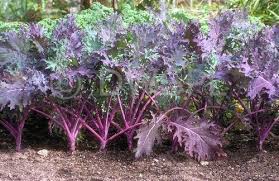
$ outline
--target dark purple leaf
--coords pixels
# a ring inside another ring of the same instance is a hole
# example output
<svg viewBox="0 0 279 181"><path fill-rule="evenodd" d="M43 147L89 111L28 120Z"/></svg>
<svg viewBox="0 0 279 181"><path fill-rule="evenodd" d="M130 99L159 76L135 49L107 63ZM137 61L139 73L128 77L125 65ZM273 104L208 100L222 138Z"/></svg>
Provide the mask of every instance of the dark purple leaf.
<svg viewBox="0 0 279 181"><path fill-rule="evenodd" d="M180 118L172 121L168 124L168 129L173 135L173 139L178 143L179 147L182 147L186 153L187 153L192 157L198 160L210 160L215 158L224 154L222 150L221 131L219 127L215 124L200 120L195 118L191 118L187 120L182 119L184 118Z"/></svg>
<svg viewBox="0 0 279 181"><path fill-rule="evenodd" d="M155 117L155 115L151 115L153 116L153 119L149 122L144 125L138 129L137 134L134 138L138 139L135 157L138 158L145 154L149 156L152 151L152 149L154 145L156 142L159 143L161 142L161 137L159 132L159 128L162 126L163 122L164 116L160 115L162 116Z"/></svg>

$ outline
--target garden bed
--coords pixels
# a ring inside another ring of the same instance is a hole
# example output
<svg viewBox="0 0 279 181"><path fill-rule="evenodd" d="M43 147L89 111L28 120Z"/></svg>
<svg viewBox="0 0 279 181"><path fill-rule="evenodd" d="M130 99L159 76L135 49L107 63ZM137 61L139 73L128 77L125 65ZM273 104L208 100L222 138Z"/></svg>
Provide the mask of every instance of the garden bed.
<svg viewBox="0 0 279 181"><path fill-rule="evenodd" d="M136 160L133 154L125 150L119 150L119 146L112 146L105 152L101 152L94 148L90 148L80 145L78 150L75 154L70 156L64 149L63 144L49 143L44 146L44 144L27 146L20 154L13 151L13 146L4 141L0 141L0 180L53 180L57 181L62 180L131 180L222 180L265 180L279 180L279 147L278 140L272 140L267 146L267 152L258 153L253 142L246 139L243 135L238 142L230 144L230 147L226 147L227 157L216 161L199 163L180 153L173 154L169 150L168 146L164 145L157 150L151 157L146 157ZM49 152L47 157L40 156L37 152L42 149L47 149Z"/></svg>

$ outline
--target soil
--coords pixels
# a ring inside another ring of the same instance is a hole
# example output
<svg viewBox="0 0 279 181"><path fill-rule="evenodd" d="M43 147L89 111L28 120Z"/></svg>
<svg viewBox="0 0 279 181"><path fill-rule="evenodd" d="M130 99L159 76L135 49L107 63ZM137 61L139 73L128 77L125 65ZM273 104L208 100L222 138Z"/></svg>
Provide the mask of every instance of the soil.
<svg viewBox="0 0 279 181"><path fill-rule="evenodd" d="M266 151L259 153L255 148L255 142L241 138L237 143L231 143L225 149L228 157L216 161L204 162L199 163L181 153L173 153L169 151L169 145L164 145L157 149L153 155L136 160L134 159L133 154L116 146L112 146L105 152L101 152L93 147L79 146L78 151L71 155L65 151L65 145L60 143L52 145L48 143L37 144L26 146L21 153L14 152L13 145L10 145L10 141L0 139L0 181L10 180L35 181L70 181L125 180L148 180L152 181L161 180L181 181L184 180L197 181L210 180L215 181L217 180L224 181L228 180L233 181L246 180L279 181L279 145L278 140L273 140L266 145ZM47 149L49 152L46 157L42 156L37 153L40 149Z"/></svg>

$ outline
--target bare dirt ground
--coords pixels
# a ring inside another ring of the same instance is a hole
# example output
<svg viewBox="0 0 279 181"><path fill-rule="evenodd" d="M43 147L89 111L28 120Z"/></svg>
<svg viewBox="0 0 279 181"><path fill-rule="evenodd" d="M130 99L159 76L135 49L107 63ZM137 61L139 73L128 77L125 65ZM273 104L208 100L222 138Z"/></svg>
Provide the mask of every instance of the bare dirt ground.
<svg viewBox="0 0 279 181"><path fill-rule="evenodd" d="M181 153L174 154L169 151L169 147L166 145L156 150L152 156L143 158L138 160L134 159L133 154L127 151L121 150L113 146L105 152L101 152L94 148L80 148L74 155L70 155L64 150L66 145L60 144L53 146L44 146L44 144L26 146L20 154L13 151L13 146L6 142L0 139L0 181L18 180L27 181L46 181L50 180L55 181L73 181L122 180L148 180L152 181L161 180L181 181L184 180L191 181L210 180L215 181L217 180L224 181L228 180L233 181L245 180L279 181L279 144L276 140L266 146L268 152L258 153L253 142L244 140L226 147L228 158L210 162L204 162L203 165L195 161ZM49 151L48 156L44 157L36 153L42 149L46 149Z"/></svg>

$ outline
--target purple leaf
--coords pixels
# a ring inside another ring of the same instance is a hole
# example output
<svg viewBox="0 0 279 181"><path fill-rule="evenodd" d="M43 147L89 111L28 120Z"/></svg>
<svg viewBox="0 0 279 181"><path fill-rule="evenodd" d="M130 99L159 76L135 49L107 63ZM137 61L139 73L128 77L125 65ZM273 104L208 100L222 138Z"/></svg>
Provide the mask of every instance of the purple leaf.
<svg viewBox="0 0 279 181"><path fill-rule="evenodd" d="M173 121L168 124L168 130L173 134L173 138L184 150L186 152L192 157L198 160L198 161L203 160L210 160L222 155L223 155L222 147L222 143L220 135L221 135L220 128L215 124L200 120L195 118L191 118L185 121L182 117Z"/></svg>
<svg viewBox="0 0 279 181"><path fill-rule="evenodd" d="M155 142L160 143L161 141L161 137L159 133L159 129L161 126L163 122L162 116L156 117L154 116L156 115L152 115L153 117L153 119L149 122L144 125L138 129L137 134L135 137L138 141L136 151L135 157L138 158L142 156L143 154L150 155L150 154L155 143Z"/></svg>
<svg viewBox="0 0 279 181"><path fill-rule="evenodd" d="M260 77L257 78L251 81L248 92L248 96L252 99L253 99L262 92L266 92L270 97L273 97L276 93L276 89L272 83L272 82L269 81L260 76Z"/></svg>
<svg viewBox="0 0 279 181"><path fill-rule="evenodd" d="M29 28L27 32L28 37L29 37L33 39L43 38L44 34L44 31L42 27L38 24L33 23L29 25Z"/></svg>
<svg viewBox="0 0 279 181"><path fill-rule="evenodd" d="M30 92L34 89L31 90L25 87L25 82L23 81L18 80L18 81L9 84L4 82L0 82L0 105L2 110L5 106L7 106L11 109L15 109L16 106L20 105L25 106L29 104L30 98Z"/></svg>

